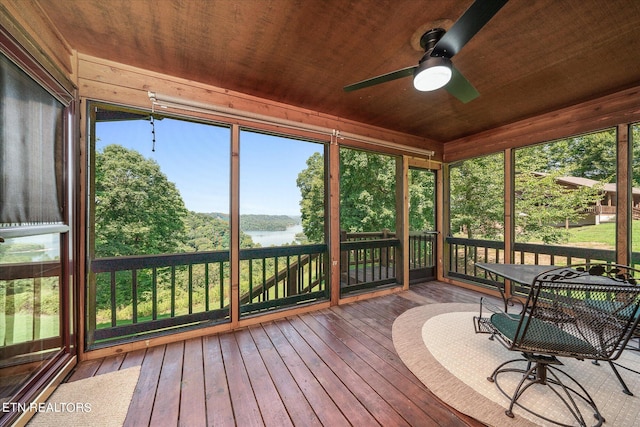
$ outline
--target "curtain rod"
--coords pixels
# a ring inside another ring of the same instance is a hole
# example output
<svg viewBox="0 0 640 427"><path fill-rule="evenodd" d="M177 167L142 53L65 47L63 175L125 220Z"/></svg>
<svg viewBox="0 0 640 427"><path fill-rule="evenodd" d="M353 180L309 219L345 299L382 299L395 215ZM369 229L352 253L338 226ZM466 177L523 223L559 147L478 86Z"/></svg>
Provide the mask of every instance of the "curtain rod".
<svg viewBox="0 0 640 427"><path fill-rule="evenodd" d="M214 113L224 117L245 119L259 123L273 125L278 125L293 129L307 131L334 137L368 143L383 147L396 149L415 154L419 154L431 158L435 153L434 151L406 146L397 143L350 133L328 128L285 119L280 119L269 116L201 102L184 99L168 95L164 95L149 91L148 96L153 105L181 109L188 111L207 113L207 114Z"/></svg>

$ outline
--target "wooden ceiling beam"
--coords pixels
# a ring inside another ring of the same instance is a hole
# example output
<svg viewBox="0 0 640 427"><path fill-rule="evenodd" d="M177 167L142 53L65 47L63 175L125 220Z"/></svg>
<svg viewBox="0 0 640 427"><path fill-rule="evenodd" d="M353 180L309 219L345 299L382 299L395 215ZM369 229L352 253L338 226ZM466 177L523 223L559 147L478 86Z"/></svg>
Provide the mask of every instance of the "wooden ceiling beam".
<svg viewBox="0 0 640 427"><path fill-rule="evenodd" d="M516 148L528 145L545 142L631 123L640 122L640 85L635 87L593 100L493 129L470 136L445 143L443 161L449 163L465 159L502 151L508 148Z"/></svg>

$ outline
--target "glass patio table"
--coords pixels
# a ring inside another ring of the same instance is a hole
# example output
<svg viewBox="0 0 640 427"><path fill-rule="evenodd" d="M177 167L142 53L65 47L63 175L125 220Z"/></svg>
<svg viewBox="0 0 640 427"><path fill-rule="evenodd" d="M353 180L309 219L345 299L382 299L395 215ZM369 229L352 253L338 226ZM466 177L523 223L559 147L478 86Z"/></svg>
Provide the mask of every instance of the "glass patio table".
<svg viewBox="0 0 640 427"><path fill-rule="evenodd" d="M556 266L541 265L509 264L487 263L475 263L475 266L484 270L490 275L493 280L497 281L498 277L500 277L527 287L530 287L537 276L547 271L557 268ZM504 290L498 286L498 289L505 305L505 312L507 308L508 300ZM508 295L512 295L510 291Z"/></svg>

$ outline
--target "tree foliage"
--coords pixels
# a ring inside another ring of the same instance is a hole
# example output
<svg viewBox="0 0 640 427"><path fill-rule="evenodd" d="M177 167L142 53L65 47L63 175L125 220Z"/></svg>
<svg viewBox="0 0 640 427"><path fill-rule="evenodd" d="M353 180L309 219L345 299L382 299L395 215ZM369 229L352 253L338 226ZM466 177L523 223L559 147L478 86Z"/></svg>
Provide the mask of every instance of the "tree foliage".
<svg viewBox="0 0 640 427"><path fill-rule="evenodd" d="M424 170L410 169L409 172L409 230L414 231L435 230L435 176L433 172Z"/></svg>
<svg viewBox="0 0 640 427"><path fill-rule="evenodd" d="M584 216L586 209L602 198L603 183L615 181L616 152L615 135L613 131L600 132L528 147L517 150L515 184L515 222L518 241L531 241L540 240L545 243L565 243L569 235L566 225L580 221ZM570 188L558 182L559 178L568 176L586 178L601 182L597 185L592 187L585 186Z"/></svg>
<svg viewBox="0 0 640 427"><path fill-rule="evenodd" d="M395 230L396 216L396 159L390 156L349 149L340 149L340 195L341 229L351 232L373 232L385 229ZM316 152L307 161L307 168L298 174L297 184L302 194L301 209L303 230L310 242L323 241L324 237L325 196L324 191L324 157ZM409 194L410 198L410 230L432 230L434 226L434 207L435 179L432 171L410 170Z"/></svg>
<svg viewBox="0 0 640 427"><path fill-rule="evenodd" d="M453 233L463 233L468 238L502 239L504 232L503 224L504 218L504 187L503 154L497 154L464 161L450 168L450 228Z"/></svg>
<svg viewBox="0 0 640 427"><path fill-rule="evenodd" d="M548 172L561 171L566 176L582 177L604 182L615 182L616 158L616 136L615 129L582 135L553 142L520 149L518 153L522 151L528 152L528 158L531 164L539 163L538 172ZM537 157L537 161L533 161L533 157ZM531 166L526 168L531 171Z"/></svg>
<svg viewBox="0 0 640 427"><path fill-rule="evenodd" d="M525 241L540 240L544 243L561 243L566 241L568 237L568 231L565 227L566 224L580 220L586 208L601 198L602 186L569 188L557 183L557 179L564 175L561 170L551 173L545 174L523 171L516 174L515 221L518 241Z"/></svg>
<svg viewBox="0 0 640 427"><path fill-rule="evenodd" d="M380 231L384 229L395 230L396 206L395 194L396 170L395 158L385 155L350 149L340 149L340 223L341 229L351 232L367 232Z"/></svg>
<svg viewBox="0 0 640 427"><path fill-rule="evenodd" d="M324 242L324 217L325 213L324 206L325 195L324 162L324 156L317 152L312 154L306 162L307 168L300 172L296 182L302 196L300 204L301 212L301 221L304 233L309 242Z"/></svg>
<svg viewBox="0 0 640 427"><path fill-rule="evenodd" d="M102 152L96 153L95 170L95 252L98 257L144 254L155 254L175 252L184 240L184 222L187 212L179 192L174 183L170 182L155 161L144 157L136 151L115 144L106 146Z"/></svg>

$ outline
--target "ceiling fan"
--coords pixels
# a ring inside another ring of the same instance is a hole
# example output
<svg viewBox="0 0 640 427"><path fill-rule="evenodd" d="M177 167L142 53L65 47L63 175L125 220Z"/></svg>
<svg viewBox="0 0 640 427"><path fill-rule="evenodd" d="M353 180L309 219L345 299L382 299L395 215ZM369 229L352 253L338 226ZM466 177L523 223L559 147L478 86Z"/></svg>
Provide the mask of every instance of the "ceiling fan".
<svg viewBox="0 0 640 427"><path fill-rule="evenodd" d="M413 75L415 89L422 91L430 91L438 89L444 86L447 91L465 104L479 96L478 92L471 84L452 64L451 58L460 51L471 38L506 4L508 0L476 0L451 27L448 32L441 28L434 28L425 32L420 39L420 45L425 52L417 65L405 68L355 83L344 87L344 91L348 92Z"/></svg>

